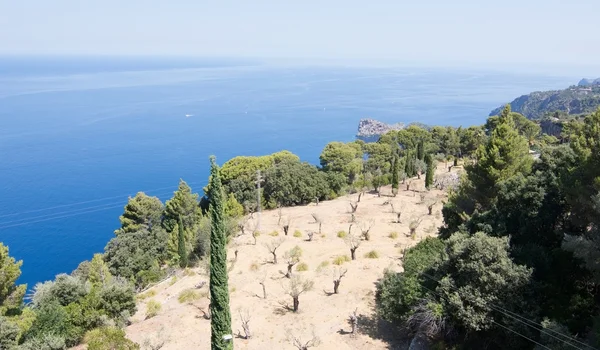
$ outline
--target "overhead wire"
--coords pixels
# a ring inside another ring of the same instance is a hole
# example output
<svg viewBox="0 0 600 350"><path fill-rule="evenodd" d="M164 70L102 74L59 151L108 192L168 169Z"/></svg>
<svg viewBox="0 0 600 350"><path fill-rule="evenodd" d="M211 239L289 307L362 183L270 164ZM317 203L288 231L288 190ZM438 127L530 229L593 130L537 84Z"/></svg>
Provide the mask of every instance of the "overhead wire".
<svg viewBox="0 0 600 350"><path fill-rule="evenodd" d="M591 349L597 349L576 339L564 334L554 330L550 329L545 329L538 323L523 316L519 315L499 306L495 305L492 303L488 303L489 306L496 311L501 313L540 332L547 335L572 347L576 349L583 350L583 349L571 343L552 334L548 333L548 331L553 332L571 341L579 344ZM440 281L426 273L421 274L426 277L435 282L440 283ZM456 291L456 288L451 288L455 291ZM509 313L516 315L517 316L510 315ZM524 321L525 320L529 322L529 324ZM429 289L423 286L424 288Z"/></svg>
<svg viewBox="0 0 600 350"><path fill-rule="evenodd" d="M78 202L59 205L51 207L25 211L15 213L5 214L0 215L0 218L38 212L67 207L98 202L110 199L122 198L130 195L118 195L114 196L96 199ZM174 187L169 185L168 187L164 187L152 189L144 191L137 191L147 193L167 189L171 189ZM190 185L199 184L197 183L187 183Z"/></svg>
<svg viewBox="0 0 600 350"><path fill-rule="evenodd" d="M512 329L507 326L500 323L492 319L491 321L507 330L520 336L527 340L531 341L531 342L549 350L553 350L552 349L528 337ZM420 285L428 291L439 296L440 297L445 299L445 296L442 295L432 290L421 284Z"/></svg>
<svg viewBox="0 0 600 350"><path fill-rule="evenodd" d="M31 224L76 216L89 213L118 208L122 208L126 203L120 201L118 202L107 203L86 207L78 208L40 215L32 217L27 217L10 221L0 222L0 230L3 229ZM131 195L122 195L120 196L115 196L86 201L65 204L63 205L16 213L12 213L4 216L4 217L21 215L26 213L41 212L49 210L97 202L105 200L129 196ZM142 191L148 193L162 189L171 188L176 191L176 188L170 187L165 187ZM160 196L172 193L172 191L164 192L152 194L152 196ZM200 183L189 183L187 184L195 185Z"/></svg>

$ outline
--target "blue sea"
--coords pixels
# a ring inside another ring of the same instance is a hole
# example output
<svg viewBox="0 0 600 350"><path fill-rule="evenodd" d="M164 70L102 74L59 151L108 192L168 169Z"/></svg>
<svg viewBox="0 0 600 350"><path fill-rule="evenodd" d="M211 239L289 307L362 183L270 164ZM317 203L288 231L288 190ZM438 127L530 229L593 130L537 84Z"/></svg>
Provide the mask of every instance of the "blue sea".
<svg viewBox="0 0 600 350"><path fill-rule="evenodd" d="M215 154L220 164L237 155L263 155L286 149L317 165L320 152L328 141L353 141L359 119L369 117L386 122L412 122L459 126L482 124L492 109L530 91L563 88L575 83L580 77L547 76L435 68L323 66L286 65L247 60L86 57L2 57L0 61L0 241L9 246L11 255L23 261L21 281L31 288L37 282L51 279L58 273L72 271L82 261L102 250L119 225L118 219L129 196L141 190L165 200L170 198L180 179L185 179L200 194L206 182L210 155Z"/></svg>

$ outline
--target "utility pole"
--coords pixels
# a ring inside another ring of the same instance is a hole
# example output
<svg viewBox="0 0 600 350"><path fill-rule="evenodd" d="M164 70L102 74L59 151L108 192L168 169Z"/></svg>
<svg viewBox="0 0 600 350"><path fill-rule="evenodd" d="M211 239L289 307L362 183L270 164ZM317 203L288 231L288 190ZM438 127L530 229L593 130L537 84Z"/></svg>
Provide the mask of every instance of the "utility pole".
<svg viewBox="0 0 600 350"><path fill-rule="evenodd" d="M260 170L257 170L257 181L256 179L257 187L257 231L260 231L261 207L261 193L260 195L261 183L262 179Z"/></svg>

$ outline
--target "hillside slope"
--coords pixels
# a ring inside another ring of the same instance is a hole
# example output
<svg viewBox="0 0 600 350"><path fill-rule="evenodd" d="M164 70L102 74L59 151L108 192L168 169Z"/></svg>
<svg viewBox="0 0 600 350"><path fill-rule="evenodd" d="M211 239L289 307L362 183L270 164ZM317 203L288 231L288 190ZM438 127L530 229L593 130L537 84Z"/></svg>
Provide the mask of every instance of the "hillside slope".
<svg viewBox="0 0 600 350"><path fill-rule="evenodd" d="M311 338L313 331L321 340L321 349L389 349L404 343L395 329L391 329L376 318L373 311L375 284L387 267L400 272L402 250L417 243L421 238L436 234L438 227L442 225L441 202L448 195L443 191L434 189L428 192L426 202L436 201L432 216L416 191L424 191L423 180L414 179L409 192L404 185L396 197L388 196L392 188L383 188L381 197L371 193L363 195L355 215L356 221L351 232L360 233L360 224L372 224L370 240L362 242L357 251L357 260L345 262L341 267L348 270L340 285L339 294L331 294L333 288L332 275L336 266L332 261L337 257L351 255L343 239L336 237L339 231L348 231L351 219L349 202L356 200L357 195L350 195L321 203L282 209L282 218L291 217L290 235L283 236L277 209L263 212L257 245L249 234L236 237L229 248L232 324L234 333L242 332L240 312L249 311L252 339L234 338L236 349L295 349L287 339L288 331L306 341ZM129 338L141 344L148 340L155 344L164 340L163 350L176 349L210 349L210 321L202 317L208 308L207 285L195 288L203 282L208 282L207 270L200 267L151 288L138 303L138 311L126 331ZM300 296L299 313L293 313L287 309L293 300L285 293L290 281L284 275L287 266L283 254L297 245L302 249L301 262L308 264L308 271L294 273L314 281L314 289ZM345 332L351 331L347 318L356 309L359 316L359 334L354 338ZM277 252L279 264L271 264L272 257L265 245L281 238L285 240ZM408 224L413 217L423 219L415 240L410 238ZM182 291L196 291L202 297L191 302L179 303L178 297ZM162 308L156 317L146 318L147 306L150 299L160 303ZM318 232L318 226L311 215L316 212L322 219L322 234L315 233L313 241L307 241L307 232ZM402 209L402 223L396 223L396 216L385 202L392 202L397 210ZM364 256L370 251L376 251L380 257L373 260ZM444 166L440 164L438 176L448 176ZM264 278L267 295L265 300L260 282ZM302 232L302 237L294 237L291 233L297 230ZM279 238L268 234L274 231L279 231ZM254 227L252 222L247 226Z"/></svg>
<svg viewBox="0 0 600 350"><path fill-rule="evenodd" d="M520 113L530 119L540 119L545 116L559 112L559 115L570 115L587 114L596 110L600 105L600 84L593 84L582 86L572 86L566 89L549 91L539 91L518 97L510 103L512 111ZM501 112L503 105L491 111L490 116L497 115Z"/></svg>

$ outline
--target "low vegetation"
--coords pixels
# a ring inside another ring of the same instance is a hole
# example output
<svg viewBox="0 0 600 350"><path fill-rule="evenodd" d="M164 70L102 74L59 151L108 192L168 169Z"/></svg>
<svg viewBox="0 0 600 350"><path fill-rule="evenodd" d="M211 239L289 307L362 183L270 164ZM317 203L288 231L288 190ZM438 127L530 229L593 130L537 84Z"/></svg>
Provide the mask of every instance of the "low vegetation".
<svg viewBox="0 0 600 350"><path fill-rule="evenodd" d="M310 270L307 264L303 262L300 262L296 267L296 271L301 272Z"/></svg>
<svg viewBox="0 0 600 350"><path fill-rule="evenodd" d="M365 254L364 257L370 259L378 259L380 257L378 252L374 250L372 250Z"/></svg>
<svg viewBox="0 0 600 350"><path fill-rule="evenodd" d="M341 255L343 256L338 256L333 259L332 263L335 265L341 265L347 262L351 261L350 257L346 255Z"/></svg>
<svg viewBox="0 0 600 350"><path fill-rule="evenodd" d="M178 298L179 303L189 303L200 299L201 297L201 293L193 289L188 289L179 293Z"/></svg>
<svg viewBox="0 0 600 350"><path fill-rule="evenodd" d="M146 318L148 319L154 317L158 315L162 308L162 307L159 301L151 300L147 302L146 307L147 308L146 313Z"/></svg>

